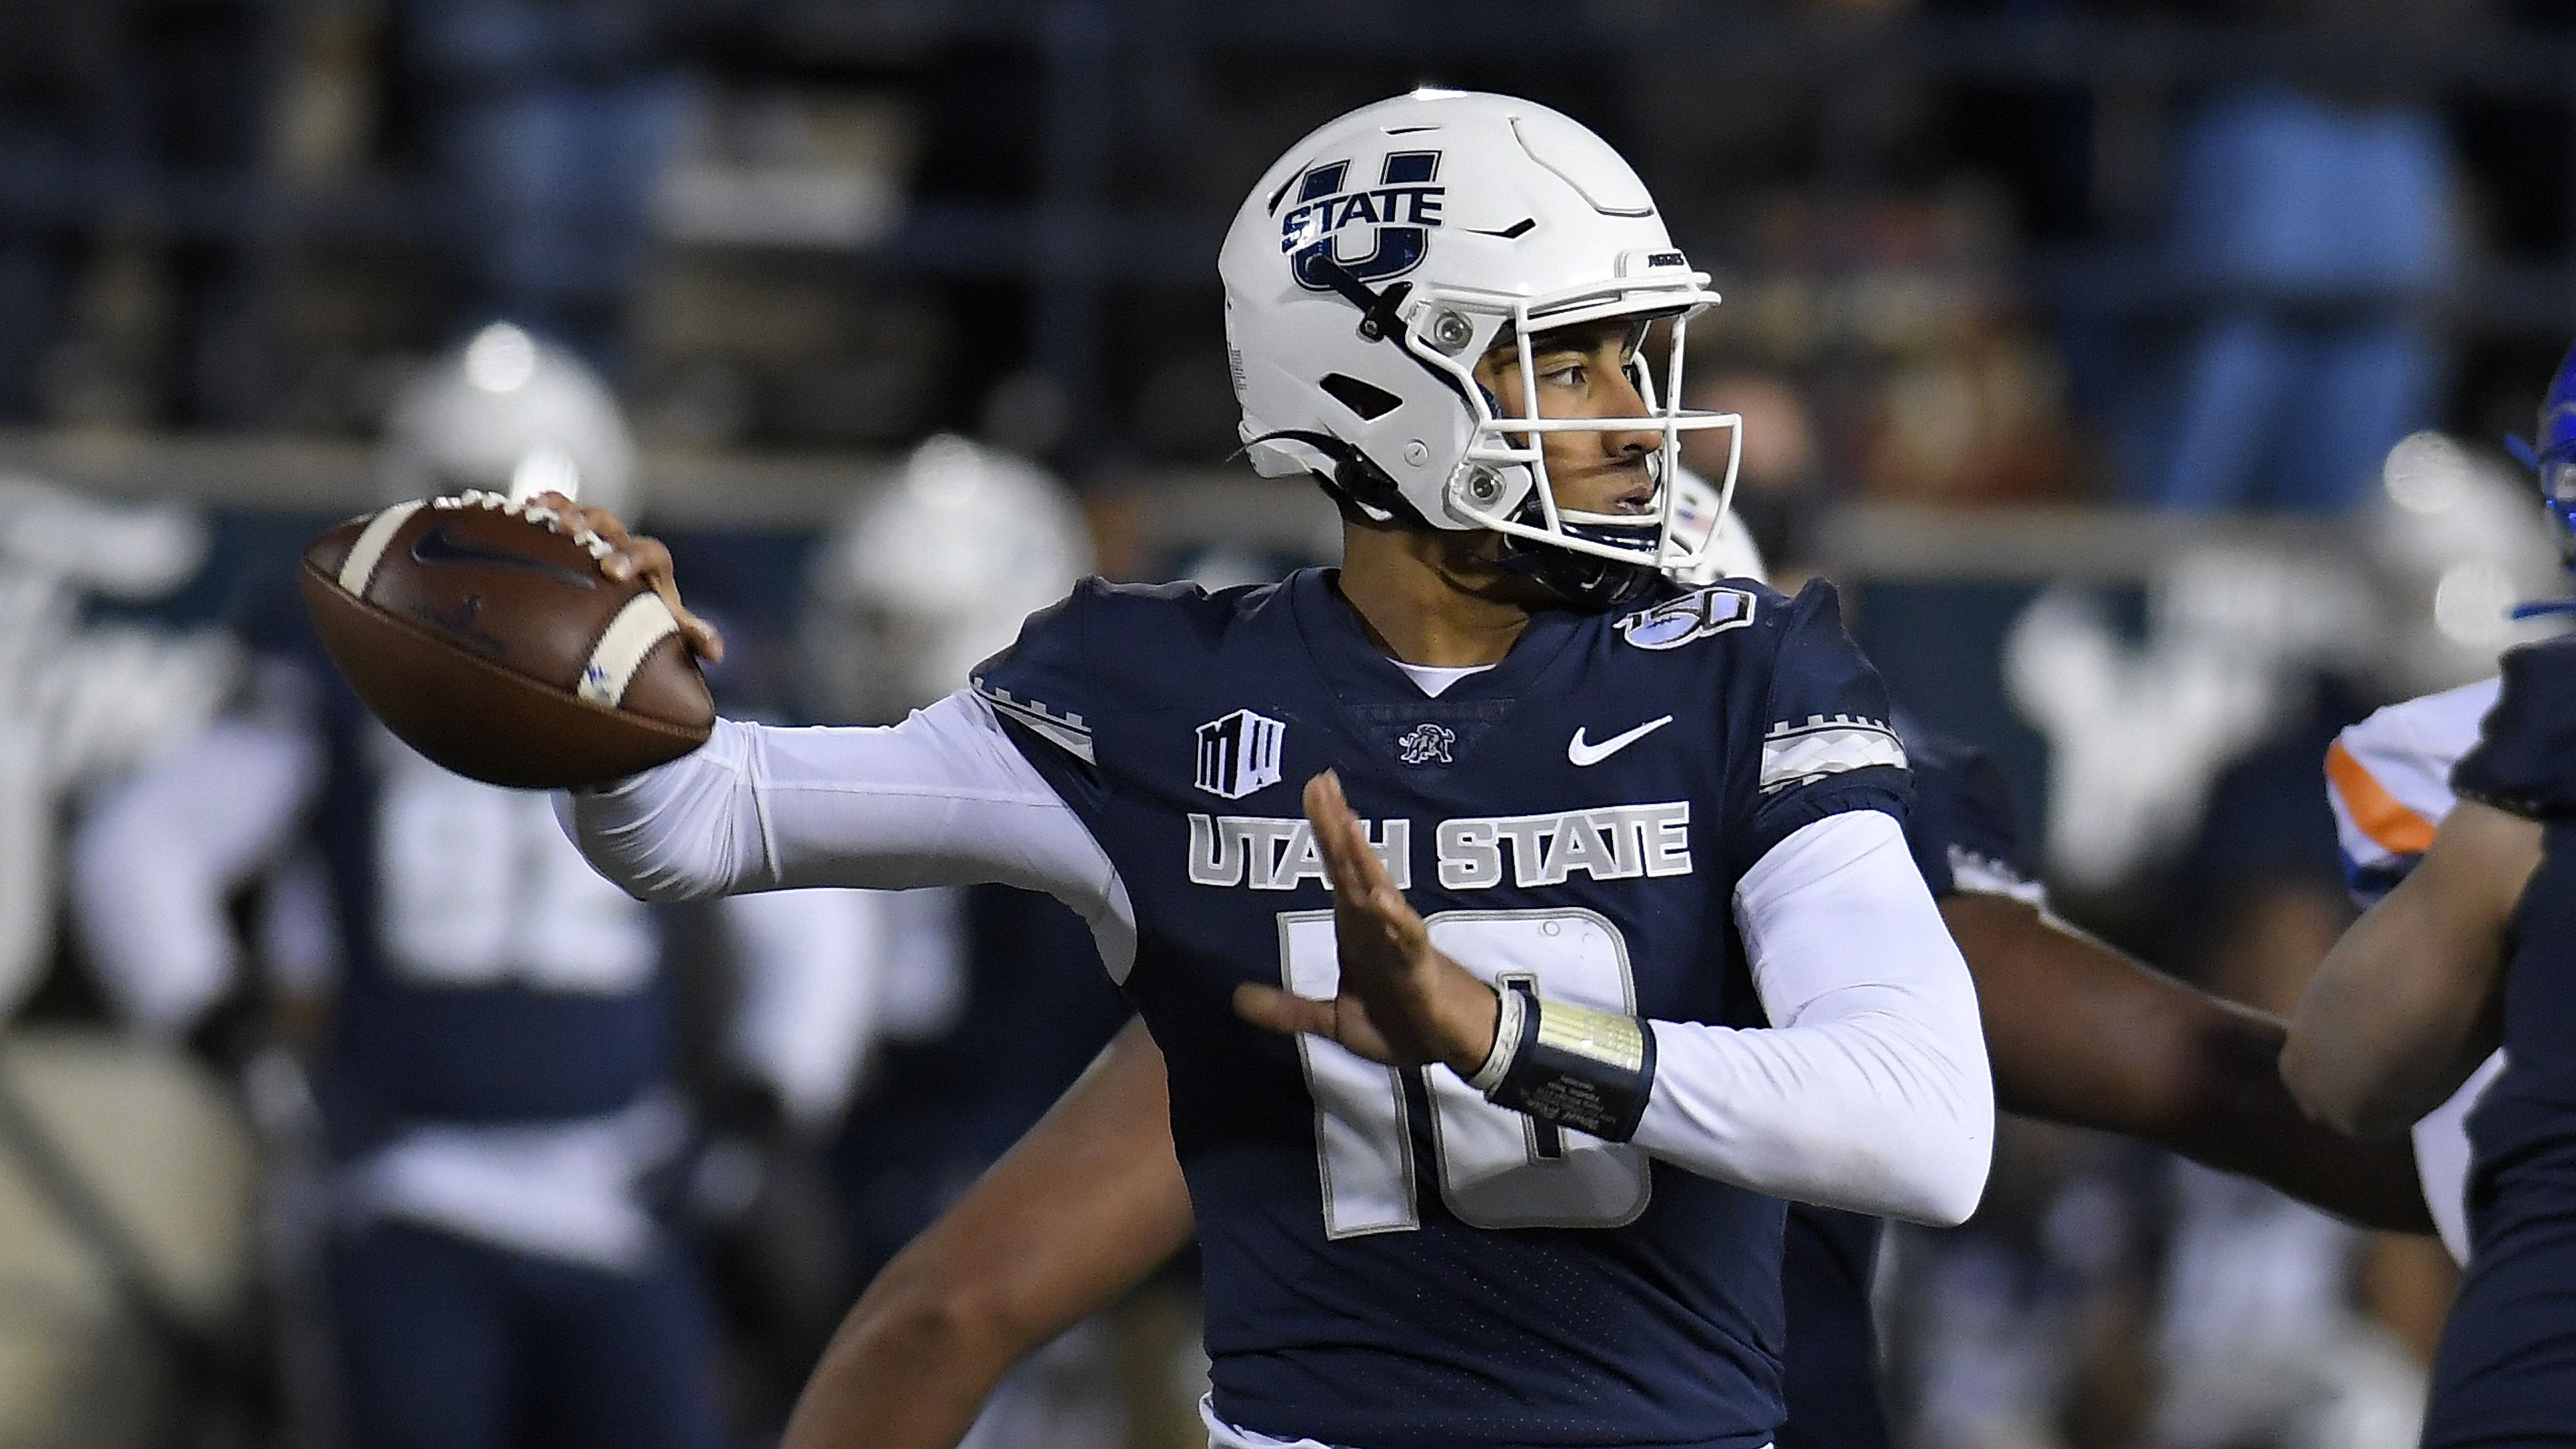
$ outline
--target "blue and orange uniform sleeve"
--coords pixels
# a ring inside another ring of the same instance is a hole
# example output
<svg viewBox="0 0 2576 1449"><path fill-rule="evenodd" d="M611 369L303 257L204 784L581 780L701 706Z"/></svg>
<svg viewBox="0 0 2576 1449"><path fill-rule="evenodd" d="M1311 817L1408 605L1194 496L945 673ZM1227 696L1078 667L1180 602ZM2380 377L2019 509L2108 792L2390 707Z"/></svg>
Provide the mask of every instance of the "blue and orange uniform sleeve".
<svg viewBox="0 0 2576 1449"><path fill-rule="evenodd" d="M2357 903L2367 906L2383 896L2412 870L2455 801L2450 782L2453 767L2477 740L2479 722L2496 700L2498 681L2490 680L2385 707L2343 731L2329 748L2325 762L2326 785L2347 882Z"/></svg>

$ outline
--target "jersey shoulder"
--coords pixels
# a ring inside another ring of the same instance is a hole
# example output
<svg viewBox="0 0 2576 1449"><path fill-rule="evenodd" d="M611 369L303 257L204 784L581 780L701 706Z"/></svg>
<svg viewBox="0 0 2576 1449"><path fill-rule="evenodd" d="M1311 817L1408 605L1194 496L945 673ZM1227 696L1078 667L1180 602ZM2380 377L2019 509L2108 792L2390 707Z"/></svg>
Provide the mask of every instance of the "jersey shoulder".
<svg viewBox="0 0 2576 1449"><path fill-rule="evenodd" d="M1978 746L1899 721L1914 789L1906 826L1906 841L1936 899L1962 893L2001 895L2038 905L2044 894L2023 852L2008 782L2000 767Z"/></svg>
<svg viewBox="0 0 2576 1449"><path fill-rule="evenodd" d="M1843 626L1836 590L1822 579L1809 582L1795 597L1742 579L1682 590L1608 622L1606 647L1623 668L1641 665L1659 677L1636 681L1660 691L1716 700L1730 739L1743 741L1748 756L1742 780L1748 828L1739 837L1747 864L1805 825L1846 809L1880 809L1903 820L1910 791L1905 746L1892 724L1892 711L1883 682Z"/></svg>
<svg viewBox="0 0 2576 1449"><path fill-rule="evenodd" d="M2556 818L2576 813L2576 635L2511 649L2503 656L2498 697L2482 720L2477 741L2451 773L2454 794L2532 818Z"/></svg>
<svg viewBox="0 0 2576 1449"><path fill-rule="evenodd" d="M2416 863L2455 801L2449 779L2455 766L2477 741L2479 723L2496 701L2501 681L2490 679L2383 707L2338 734L2325 759L2327 794L2347 879L2357 899L2366 904L2393 887Z"/></svg>
<svg viewBox="0 0 2576 1449"><path fill-rule="evenodd" d="M970 687L1005 721L1029 731L1088 764L1094 762L1092 719L1105 711L1151 699L1160 687L1189 674L1189 665L1214 655L1233 626L1274 598L1278 585L1232 588L1212 593L1188 582L1153 584L1116 583L1096 576L1082 580L1066 598L1029 616L1014 644L979 664L970 676Z"/></svg>

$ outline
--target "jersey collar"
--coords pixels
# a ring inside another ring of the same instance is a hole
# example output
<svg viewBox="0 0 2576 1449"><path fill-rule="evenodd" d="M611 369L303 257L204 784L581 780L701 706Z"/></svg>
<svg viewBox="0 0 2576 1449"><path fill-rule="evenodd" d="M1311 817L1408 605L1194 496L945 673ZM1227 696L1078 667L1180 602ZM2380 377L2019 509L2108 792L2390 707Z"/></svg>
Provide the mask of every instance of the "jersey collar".
<svg viewBox="0 0 2576 1449"><path fill-rule="evenodd" d="M1290 576L1288 590L1297 625L1313 664L1336 698L1347 704L1419 706L1428 709L1461 704L1506 704L1530 692L1532 683L1562 657L1593 616L1565 610L1540 610L1498 665L1455 683L1435 699L1429 697L1373 643L1356 611L1339 592L1337 568L1311 568Z"/></svg>

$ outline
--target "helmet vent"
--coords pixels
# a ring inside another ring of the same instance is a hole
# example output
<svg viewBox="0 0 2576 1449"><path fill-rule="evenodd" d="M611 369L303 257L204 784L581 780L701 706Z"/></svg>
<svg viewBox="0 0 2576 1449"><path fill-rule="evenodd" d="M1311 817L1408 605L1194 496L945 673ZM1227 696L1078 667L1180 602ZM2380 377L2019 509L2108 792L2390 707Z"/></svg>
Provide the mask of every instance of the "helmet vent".
<svg viewBox="0 0 2576 1449"><path fill-rule="evenodd" d="M1403 400L1396 395L1362 380L1343 374L1327 374L1320 382L1321 388L1364 421L1373 421L1398 408Z"/></svg>

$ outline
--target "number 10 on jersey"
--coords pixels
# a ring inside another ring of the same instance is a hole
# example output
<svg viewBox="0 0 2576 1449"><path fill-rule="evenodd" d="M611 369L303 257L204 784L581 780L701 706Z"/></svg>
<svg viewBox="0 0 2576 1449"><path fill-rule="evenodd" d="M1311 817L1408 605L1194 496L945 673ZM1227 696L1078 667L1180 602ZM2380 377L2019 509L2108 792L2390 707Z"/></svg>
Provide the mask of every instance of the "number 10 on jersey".
<svg viewBox="0 0 2576 1449"><path fill-rule="evenodd" d="M1554 1127L1488 1102L1444 1067L1432 1066L1405 1071L1369 1061L1328 1040L1304 1035L1297 1039L1314 1113L1325 1232L1334 1239L1420 1227L1414 1119L1419 1114L1435 1160L1430 1176L1448 1210L1473 1227L1616 1227L1634 1220L1647 1206L1651 1183L1647 1156L1637 1148ZM1433 945L1490 984L1521 983L1543 996L1626 1013L1635 1012L1634 986L1624 938L1609 920L1589 910L1555 909L1523 911L1447 911L1425 920ZM1329 1000L1337 991L1339 968L1331 911L1301 911L1277 917L1283 982L1295 994ZM1405 1081L1410 1074L1423 1089L1409 1100Z"/></svg>

